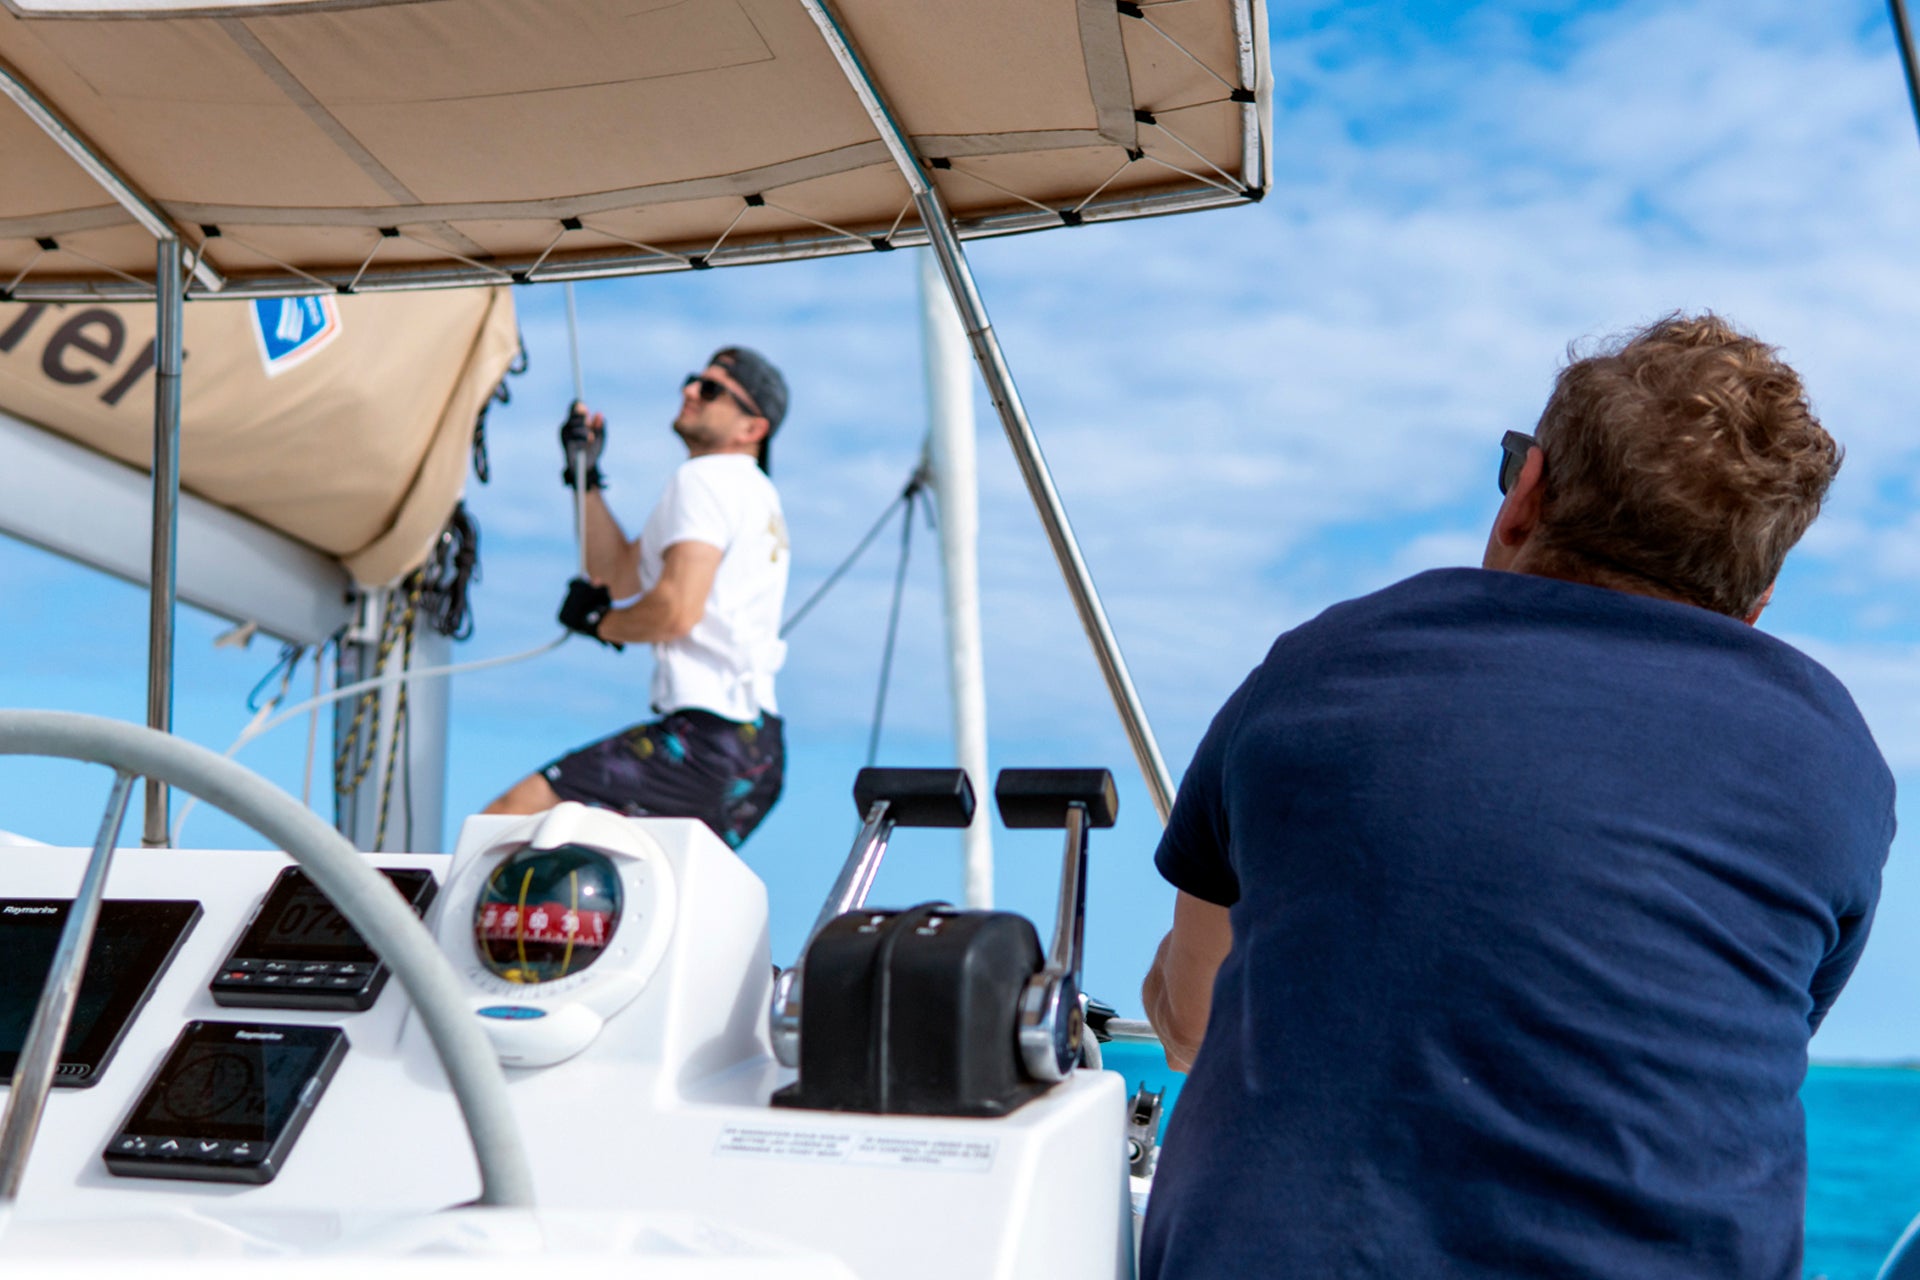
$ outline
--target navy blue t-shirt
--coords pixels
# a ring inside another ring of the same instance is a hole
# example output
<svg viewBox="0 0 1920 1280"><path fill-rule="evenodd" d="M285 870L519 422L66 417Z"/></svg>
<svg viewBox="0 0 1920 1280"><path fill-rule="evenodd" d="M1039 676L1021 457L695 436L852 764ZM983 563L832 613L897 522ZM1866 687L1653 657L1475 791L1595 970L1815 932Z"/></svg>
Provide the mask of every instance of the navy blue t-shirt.
<svg viewBox="0 0 1920 1280"><path fill-rule="evenodd" d="M1233 946L1217 977L1207 1034L1169 1126L1144 1229L1143 1278L1268 1277L1798 1277L1804 1217L1805 1130L1799 1099L1810 1035L1850 974L1865 942L1893 829L1893 780L1854 704L1834 676L1795 649L1736 620L1685 605L1538 577L1466 569L1433 571L1337 607L1282 637L1215 719L1184 778L1156 863L1178 889L1231 909Z"/></svg>

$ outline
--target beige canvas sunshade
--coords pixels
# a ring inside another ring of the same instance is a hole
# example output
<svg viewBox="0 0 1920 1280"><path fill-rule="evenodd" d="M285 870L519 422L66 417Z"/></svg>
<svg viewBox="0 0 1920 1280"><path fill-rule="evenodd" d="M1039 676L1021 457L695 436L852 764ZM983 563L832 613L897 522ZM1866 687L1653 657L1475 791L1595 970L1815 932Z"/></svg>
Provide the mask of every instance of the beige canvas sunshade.
<svg viewBox="0 0 1920 1280"><path fill-rule="evenodd" d="M250 517L340 561L361 585L382 585L423 563L462 492L476 418L519 349L510 291L500 287L371 297L196 301L185 309L181 488ZM0 303L0 410L139 468L149 467L153 445L153 307L137 303Z"/></svg>
<svg viewBox="0 0 1920 1280"><path fill-rule="evenodd" d="M0 282L15 298L150 290L154 237L73 158L81 147L165 219L210 268L192 287L251 292L364 289L694 268L924 244L906 183L814 21L798 0L370 0L209 5L143 0L0 0L0 84L19 106L0 105ZM833 9L966 237L1244 202L1268 185L1265 13L1259 0L838 0ZM66 150L42 125L61 121Z"/></svg>

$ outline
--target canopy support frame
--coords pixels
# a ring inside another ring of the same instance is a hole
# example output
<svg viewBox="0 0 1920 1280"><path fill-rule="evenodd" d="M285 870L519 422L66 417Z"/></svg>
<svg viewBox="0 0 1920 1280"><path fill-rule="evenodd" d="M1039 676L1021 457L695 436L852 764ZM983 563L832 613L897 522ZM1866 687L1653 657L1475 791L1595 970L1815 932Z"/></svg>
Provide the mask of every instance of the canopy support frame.
<svg viewBox="0 0 1920 1280"><path fill-rule="evenodd" d="M866 70L827 0L801 0L907 184L984 379L1100 667L1153 803L1163 823L1170 813L1174 790L1171 778L1088 569L980 295L951 215L871 74Z"/></svg>
<svg viewBox="0 0 1920 1280"><path fill-rule="evenodd" d="M1902 63L1910 103L1916 118L1916 123L1920 125L1920 57L1916 56L1914 33L1904 0L1889 0L1889 9L1897 47Z"/></svg>
<svg viewBox="0 0 1920 1280"><path fill-rule="evenodd" d="M171 734L172 722L180 452L181 375L184 358L183 307L189 275L214 292L226 283L200 252L189 255L180 229L10 66L0 62L0 93L12 101L138 224L156 239L156 273L153 297L156 310L154 443L152 465L152 518L147 701L149 727ZM142 843L149 848L168 845L168 787L150 777L146 782Z"/></svg>
<svg viewBox="0 0 1920 1280"><path fill-rule="evenodd" d="M177 610L177 559L180 457L181 378L184 359L184 303L186 267L182 242L168 235L156 241L156 308L151 560L149 583L148 726L164 733L172 733L175 622ZM150 777L146 781L142 844L147 848L169 845L169 795L166 783Z"/></svg>
<svg viewBox="0 0 1920 1280"><path fill-rule="evenodd" d="M76 129L60 116L32 85L5 63L0 61L0 92L12 101L101 188L156 240L183 240L180 229ZM222 276L198 253L191 270L206 290L219 292L226 284Z"/></svg>

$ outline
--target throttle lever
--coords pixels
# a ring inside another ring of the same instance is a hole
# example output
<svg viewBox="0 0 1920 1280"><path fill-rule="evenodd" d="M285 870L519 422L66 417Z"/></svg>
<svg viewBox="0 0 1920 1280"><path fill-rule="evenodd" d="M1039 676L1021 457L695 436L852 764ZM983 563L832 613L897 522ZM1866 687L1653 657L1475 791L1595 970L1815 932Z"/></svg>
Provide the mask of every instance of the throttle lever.
<svg viewBox="0 0 1920 1280"><path fill-rule="evenodd" d="M970 824L975 806L974 793L963 769L869 768L859 771L853 791L856 806L863 814L863 824L802 949L799 962L776 975L771 1002L770 1030L775 1059L786 1067L799 1067L803 972L806 952L815 937L835 918L864 906L895 827L964 827Z"/></svg>
<svg viewBox="0 0 1920 1280"><path fill-rule="evenodd" d="M1028 981L1020 1000L1017 1035L1023 1068L1035 1079L1048 1082L1064 1081L1079 1059L1084 1016L1080 988L1084 943L1087 855L1092 827L1112 827L1117 816L1117 797L1111 773L1105 769L1005 769L996 782L995 797L1004 824L1010 828L1064 827L1065 844L1055 927L1045 966Z"/></svg>

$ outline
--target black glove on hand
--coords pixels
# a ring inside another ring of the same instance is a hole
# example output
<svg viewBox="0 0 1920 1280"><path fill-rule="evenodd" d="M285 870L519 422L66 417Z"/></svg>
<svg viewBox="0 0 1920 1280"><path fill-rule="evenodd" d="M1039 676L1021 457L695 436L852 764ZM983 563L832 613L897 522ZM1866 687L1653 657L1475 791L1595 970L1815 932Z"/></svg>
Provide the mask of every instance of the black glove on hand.
<svg viewBox="0 0 1920 1280"><path fill-rule="evenodd" d="M581 402L571 404L569 416L558 430L564 458L563 481L570 490L576 486L576 459L587 489L593 491L603 488L604 478L597 465L604 442L604 420L597 414L590 414Z"/></svg>
<svg viewBox="0 0 1920 1280"><path fill-rule="evenodd" d="M598 627L612 607L611 596L606 587L580 578L570 580L567 596L558 612L558 620L570 631L591 637L617 650L623 650L623 644L606 639L598 634Z"/></svg>

